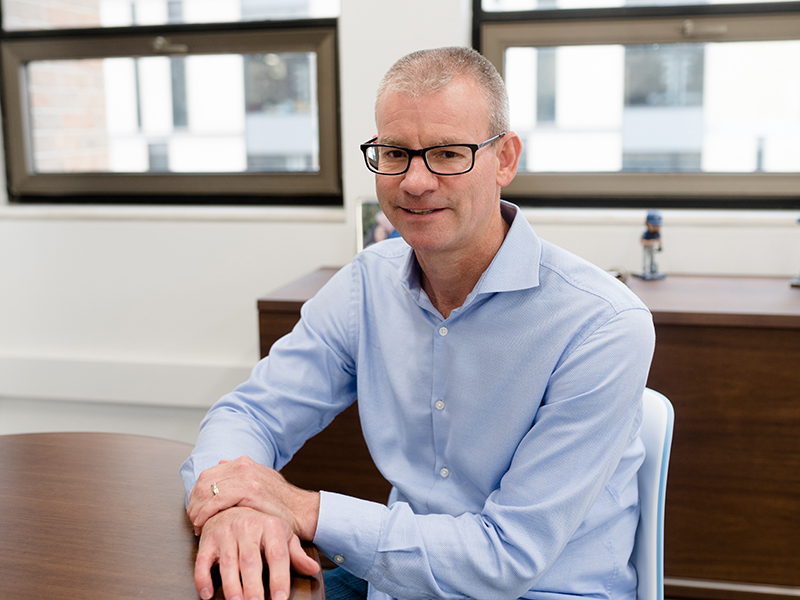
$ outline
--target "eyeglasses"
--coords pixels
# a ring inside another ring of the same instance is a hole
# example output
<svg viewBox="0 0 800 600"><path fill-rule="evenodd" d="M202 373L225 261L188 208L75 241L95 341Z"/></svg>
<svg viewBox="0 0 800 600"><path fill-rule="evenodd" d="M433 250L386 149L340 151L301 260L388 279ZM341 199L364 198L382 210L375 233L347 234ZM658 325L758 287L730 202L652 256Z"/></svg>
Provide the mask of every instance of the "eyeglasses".
<svg viewBox="0 0 800 600"><path fill-rule="evenodd" d="M433 174L446 176L463 174L471 171L474 166L475 152L507 134L503 132L479 144L456 144L440 145L416 150L392 145L375 144L377 137L359 146L364 154L366 164L369 170L377 174L386 175L401 175L409 170L412 158L418 156L422 157L426 166Z"/></svg>

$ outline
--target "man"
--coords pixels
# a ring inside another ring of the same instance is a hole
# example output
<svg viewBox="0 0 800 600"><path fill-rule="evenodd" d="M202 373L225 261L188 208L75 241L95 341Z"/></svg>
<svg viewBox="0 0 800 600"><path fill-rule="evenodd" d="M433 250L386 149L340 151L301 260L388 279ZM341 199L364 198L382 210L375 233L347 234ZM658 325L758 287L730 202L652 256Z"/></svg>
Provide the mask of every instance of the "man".
<svg viewBox="0 0 800 600"><path fill-rule="evenodd" d="M304 306L300 323L256 366L249 381L217 403L204 421L196 449L181 469L189 497L188 515L201 535L195 582L202 598L212 596L209 568L218 561L226 598L261 598L261 555L269 565L272 598L284 600L289 590L289 564L302 573L316 572L297 540L310 540L342 567L326 574L327 598L364 597L377 598L560 598L583 596L634 600L637 575L629 562L638 516L636 474L645 453L637 434L642 416L641 399L655 340L648 310L621 283L594 266L537 238L518 208L500 201L500 190L514 178L522 148L519 137L508 130L508 104L502 80L490 63L468 48L449 48L415 53L399 61L383 79L376 104L377 137L362 146L369 169L375 172L379 205L403 239L382 241L361 253ZM378 468L393 486L388 506L325 492L310 492L290 486L276 473L302 444L357 398L365 438Z"/></svg>

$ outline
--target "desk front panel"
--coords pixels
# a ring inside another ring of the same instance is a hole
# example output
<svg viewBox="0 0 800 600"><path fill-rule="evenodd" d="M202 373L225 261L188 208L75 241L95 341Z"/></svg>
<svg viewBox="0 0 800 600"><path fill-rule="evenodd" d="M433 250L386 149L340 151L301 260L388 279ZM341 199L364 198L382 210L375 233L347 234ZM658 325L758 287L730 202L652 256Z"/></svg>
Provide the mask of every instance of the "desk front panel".
<svg viewBox="0 0 800 600"><path fill-rule="evenodd" d="M778 329L658 325L656 350L648 385L664 393L674 403L676 419L667 490L665 552L665 576L727 582L739 585L766 584L800 588L800 330ZM667 586L667 597L696 596L697 590L678 590L676 586Z"/></svg>

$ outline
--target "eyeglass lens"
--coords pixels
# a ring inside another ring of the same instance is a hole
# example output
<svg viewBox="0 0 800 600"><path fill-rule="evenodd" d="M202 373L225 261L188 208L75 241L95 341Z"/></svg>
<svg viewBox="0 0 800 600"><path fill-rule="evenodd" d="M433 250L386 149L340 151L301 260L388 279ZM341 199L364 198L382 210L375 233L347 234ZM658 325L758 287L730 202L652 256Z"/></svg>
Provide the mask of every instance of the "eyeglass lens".
<svg viewBox="0 0 800 600"><path fill-rule="evenodd" d="M474 155L472 149L467 146L452 145L433 148L426 151L424 157L429 169L433 172L439 174L458 174L468 171L472 168ZM408 152L401 148L377 145L368 148L366 152L368 164L373 171L382 174L398 174L403 172L408 168L411 158Z"/></svg>

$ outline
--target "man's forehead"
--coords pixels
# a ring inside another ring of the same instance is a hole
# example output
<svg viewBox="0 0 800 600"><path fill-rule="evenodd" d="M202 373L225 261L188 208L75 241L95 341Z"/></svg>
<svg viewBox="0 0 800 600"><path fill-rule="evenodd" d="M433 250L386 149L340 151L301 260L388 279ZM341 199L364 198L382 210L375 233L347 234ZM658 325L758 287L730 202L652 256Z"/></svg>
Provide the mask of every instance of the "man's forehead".
<svg viewBox="0 0 800 600"><path fill-rule="evenodd" d="M409 93L405 91L387 88L382 95L376 107L377 143L411 147L428 147L437 145L481 142L484 138L478 140L472 138L479 137L489 130L489 110L478 91L456 85L452 82L445 88L435 93L423 95Z"/></svg>
<svg viewBox="0 0 800 600"><path fill-rule="evenodd" d="M444 85L431 88L424 88L416 89L409 86L396 86L389 83L382 91L376 102L376 109L389 100L396 102L401 102L408 105L412 105L432 99L436 100L448 96L462 97L469 100L472 104L486 106L485 96L478 85L472 78L464 77L455 77Z"/></svg>
<svg viewBox="0 0 800 600"><path fill-rule="evenodd" d="M466 139L465 135L452 135L448 136L422 137L419 138L424 147L429 147L441 145L472 143L470 140ZM399 136L389 135L381 136L379 132L377 143L382 144L392 145L412 148L416 141L410 139L410 136Z"/></svg>

